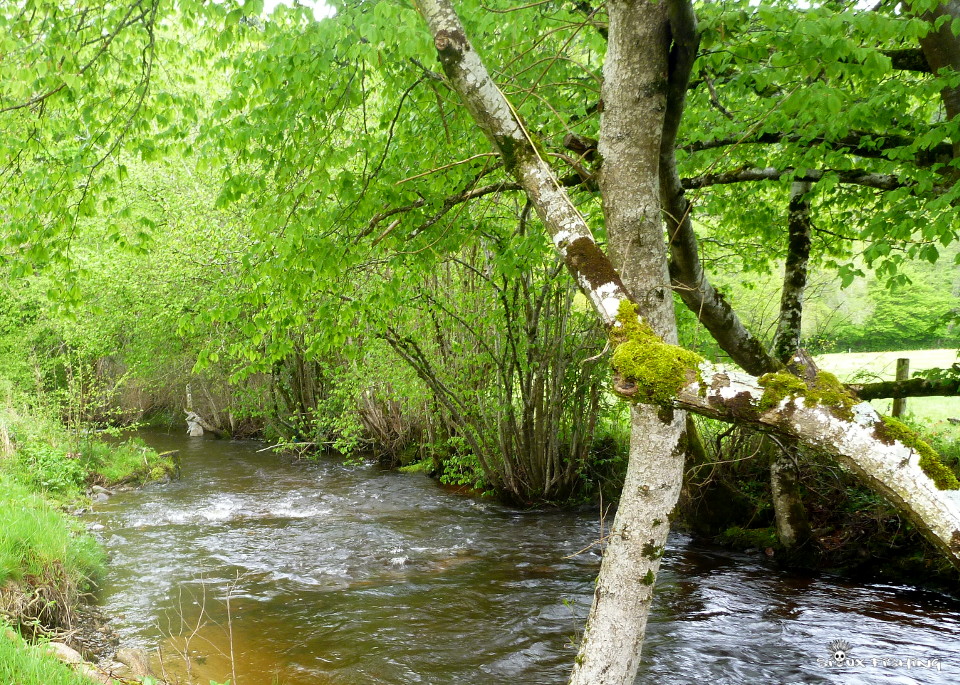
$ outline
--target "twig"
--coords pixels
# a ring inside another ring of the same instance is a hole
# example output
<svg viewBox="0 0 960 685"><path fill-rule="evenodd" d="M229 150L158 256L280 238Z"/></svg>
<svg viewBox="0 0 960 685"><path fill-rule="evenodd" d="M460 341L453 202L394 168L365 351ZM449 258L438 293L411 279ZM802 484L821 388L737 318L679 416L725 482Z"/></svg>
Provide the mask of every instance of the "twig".
<svg viewBox="0 0 960 685"><path fill-rule="evenodd" d="M395 185L399 185L407 182L460 165L467 163L479 158L490 157L494 157L498 156L497 153L479 153L468 158L432 169L413 176L408 177L396 182Z"/></svg>
<svg viewBox="0 0 960 685"><path fill-rule="evenodd" d="M256 453L259 453L272 450L279 448L294 446L315 446L318 444L314 442L292 442L288 443L281 443L264 448L256 451Z"/></svg>

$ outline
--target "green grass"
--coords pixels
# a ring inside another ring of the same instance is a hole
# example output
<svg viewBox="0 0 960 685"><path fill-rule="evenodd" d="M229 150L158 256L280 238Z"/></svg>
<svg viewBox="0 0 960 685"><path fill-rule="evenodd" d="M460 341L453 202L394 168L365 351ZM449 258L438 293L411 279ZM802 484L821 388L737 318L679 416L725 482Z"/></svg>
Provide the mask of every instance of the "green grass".
<svg viewBox="0 0 960 685"><path fill-rule="evenodd" d="M18 637L5 636L5 621L18 625L24 635L36 637L73 624L73 615L81 596L104 570L105 554L94 538L87 534L76 518L63 512L68 505L86 502L86 488L91 485L137 484L164 477L174 471L172 459L161 456L137 440L111 445L80 431L67 431L53 410L29 402L0 377L0 463L0 685L88 685L92 682L48 656L41 655Z"/></svg>
<svg viewBox="0 0 960 685"><path fill-rule="evenodd" d="M51 656L32 648L17 636L9 635L7 626L0 620L0 683L15 685L92 685L92 681L74 671Z"/></svg>
<svg viewBox="0 0 960 685"><path fill-rule="evenodd" d="M92 436L66 430L53 413L17 400L13 392L6 388L7 401L0 407L0 615L33 633L40 634L71 624L73 612L82 594L103 569L105 557L101 548L73 516L64 513L64 509L87 502L85 491L92 484L140 483L162 477L174 470L170 457L161 457L138 441L110 446Z"/></svg>
<svg viewBox="0 0 960 685"><path fill-rule="evenodd" d="M134 438L118 444L110 444L95 440L87 440L80 448L81 460L84 466L94 475L94 479L106 485L121 483L131 483L138 484L159 479L172 472L173 466L169 456L162 456L138 439Z"/></svg>
<svg viewBox="0 0 960 685"><path fill-rule="evenodd" d="M138 484L162 478L175 470L171 459L160 455L135 438L121 443L106 443L94 435L69 432L59 422L56 417L40 408L31 408L26 411L9 401L5 407L0 407L0 472L6 472L34 490L58 502L70 503L82 498L87 487L94 484L108 486L121 483Z"/></svg>
<svg viewBox="0 0 960 685"><path fill-rule="evenodd" d="M86 584L86 580L99 574L103 570L104 554L94 539L85 533L76 519L54 508L50 503L7 475L0 473L0 587L12 580L17 582L32 578L37 579L50 575L57 568L62 569L80 588Z"/></svg>
<svg viewBox="0 0 960 685"><path fill-rule="evenodd" d="M946 368L958 361L958 349L936 349L934 350L921 350L861 353L837 353L821 355L814 359L820 367L833 373L846 382L869 382L883 380L892 380L895 376L896 359L909 358L911 372L933 368Z"/></svg>
<svg viewBox="0 0 960 685"><path fill-rule="evenodd" d="M843 353L822 355L816 358L817 364L823 369L833 373L845 382L864 383L895 379L896 359L909 358L911 373L932 368L947 368L958 361L957 349L940 349L867 353ZM907 399L907 415L935 430L944 430L950 433L955 432L960 439L960 429L947 422L948 418L960 418L960 397L919 397ZM887 399L870 402L883 414L890 414L892 401Z"/></svg>

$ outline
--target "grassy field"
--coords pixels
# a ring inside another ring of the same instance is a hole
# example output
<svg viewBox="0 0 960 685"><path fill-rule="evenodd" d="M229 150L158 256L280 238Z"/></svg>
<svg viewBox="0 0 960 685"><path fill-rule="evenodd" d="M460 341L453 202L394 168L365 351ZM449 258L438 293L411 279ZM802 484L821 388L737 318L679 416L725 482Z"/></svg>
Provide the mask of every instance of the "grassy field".
<svg viewBox="0 0 960 685"><path fill-rule="evenodd" d="M909 358L911 372L933 368L946 368L959 361L957 349L938 349L871 353L842 353L822 355L815 359L821 369L834 373L844 382L869 382L894 379L896 360L900 358ZM907 413L917 419L937 427L947 423L947 418L960 418L960 397L924 397L907 400ZM872 403L880 412L888 414L891 409L892 400L877 400Z"/></svg>

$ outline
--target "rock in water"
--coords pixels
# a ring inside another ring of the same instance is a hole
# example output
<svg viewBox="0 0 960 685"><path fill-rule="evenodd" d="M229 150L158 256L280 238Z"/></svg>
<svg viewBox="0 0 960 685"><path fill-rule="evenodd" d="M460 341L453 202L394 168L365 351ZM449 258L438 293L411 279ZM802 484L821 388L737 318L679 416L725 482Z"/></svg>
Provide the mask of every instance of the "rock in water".
<svg viewBox="0 0 960 685"><path fill-rule="evenodd" d="M116 660L122 663L130 668L134 675L141 677L150 675L149 658L147 653L144 649L128 648L120 648L116 654Z"/></svg>

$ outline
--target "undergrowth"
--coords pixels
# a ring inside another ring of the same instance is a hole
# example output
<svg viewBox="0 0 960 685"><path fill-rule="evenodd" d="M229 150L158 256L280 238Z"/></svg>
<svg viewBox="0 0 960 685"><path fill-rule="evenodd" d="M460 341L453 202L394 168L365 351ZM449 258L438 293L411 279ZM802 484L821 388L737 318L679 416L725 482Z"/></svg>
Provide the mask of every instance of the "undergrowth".
<svg viewBox="0 0 960 685"><path fill-rule="evenodd" d="M800 492L812 536L797 547L787 550L777 543L770 486L770 464L781 455L781 445L768 436L702 419L697 422L707 448L705 456L688 465L678 522L695 532L739 550L773 548L775 561L788 566L830 570L850 576L865 576L944 587L956 584L956 572L895 507L830 458L808 448L800 448L795 457ZM905 422L938 452L942 463L956 475L960 475L960 427L945 423L932 425L908 418Z"/></svg>
<svg viewBox="0 0 960 685"><path fill-rule="evenodd" d="M53 413L17 397L10 386L0 385L5 400L0 407L0 617L19 627L26 636L52 635L73 628L75 607L103 571L105 557L101 547L66 510L88 504L87 489L93 485L113 486L122 483L139 483L174 474L173 462L136 441L112 446L88 434L67 430Z"/></svg>

